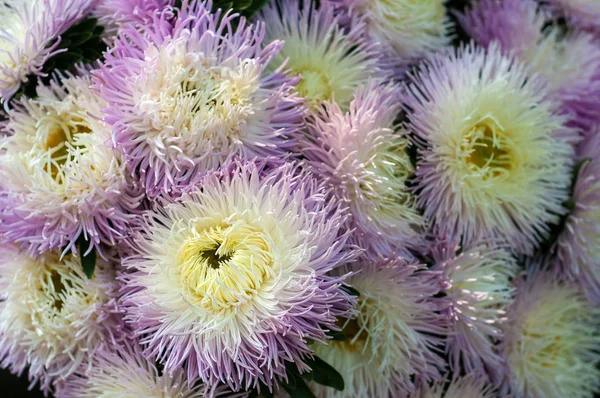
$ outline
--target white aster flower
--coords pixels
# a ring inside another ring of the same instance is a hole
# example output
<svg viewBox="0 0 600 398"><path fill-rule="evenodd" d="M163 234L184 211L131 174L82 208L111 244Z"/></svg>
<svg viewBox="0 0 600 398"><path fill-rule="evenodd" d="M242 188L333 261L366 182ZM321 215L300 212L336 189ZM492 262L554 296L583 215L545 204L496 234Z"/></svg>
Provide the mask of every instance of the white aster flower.
<svg viewBox="0 0 600 398"><path fill-rule="evenodd" d="M513 288L511 283L518 270L515 258L507 250L489 243L480 243L470 248L466 248L456 256L457 245L443 242L437 247L434 253L436 264L432 269L443 273L447 279L447 286L444 290L450 303L446 312L452 325L446 341L450 367L456 373L462 371L490 376L494 380L501 378L502 359L495 350L495 344L502 339L502 323L506 321L506 309L512 302Z"/></svg>
<svg viewBox="0 0 600 398"><path fill-rule="evenodd" d="M38 86L38 97L34 99L22 99L9 113L9 119L6 129L12 134L0 142L0 147L4 152L0 158L0 184L6 196L0 215L0 230L9 240L21 243L33 252L40 252L66 246L73 249L78 238L83 234L96 248L102 243L112 246L125 235L134 209L138 206L138 198L126 177L127 172L125 163L111 147L111 128L101 121L102 109L107 104L90 90L90 76L65 78L52 81L50 86Z"/></svg>
<svg viewBox="0 0 600 398"><path fill-rule="evenodd" d="M424 266L407 264L404 260L391 260L360 261L353 269L361 270L345 281L360 293L357 307L358 317L340 323L346 340L315 345L316 355L335 368L343 376L345 383L344 392L320 386L314 386L318 396L327 398L344 397L358 398L367 397L398 397L414 389L413 376L425 381L440 378L439 370L445 366L443 359L434 353L441 341L437 336L447 334L446 324L439 312L446 303L433 297L440 292L441 286L438 274L427 270Z"/></svg>
<svg viewBox="0 0 600 398"><path fill-rule="evenodd" d="M260 17L266 23L266 41L279 40L284 41L284 46L274 59L273 66L278 67L287 61L286 66L291 75L298 75L300 79L296 87L297 92L309 103L313 110L325 101L335 101L343 110L347 109L357 87L368 82L369 78L383 78L385 74L378 65L378 47L362 38L361 33L365 23L357 21L347 33L341 28L332 6L323 3L319 8L306 1L302 7L296 0L285 0L280 8L274 2L262 10Z"/></svg>
<svg viewBox="0 0 600 398"><path fill-rule="evenodd" d="M200 381L188 381L185 369L178 369L171 373L159 372L156 365L143 356L139 342L126 340L120 345L101 351L95 356L92 366L88 369L81 369L82 373L77 373L58 386L56 395L61 398L201 398L205 397L216 398L225 396L234 398L223 385L212 391L207 391ZM235 394L241 398L241 394Z"/></svg>
<svg viewBox="0 0 600 398"><path fill-rule="evenodd" d="M576 131L566 126L567 119L558 113L558 103L549 97L550 92L543 78L538 75L529 75L527 69L513 59L502 55L500 50L494 43L486 50L472 46L440 53L426 62L407 87L404 101L419 150L418 157L416 187L419 196L418 203L441 236L455 238L462 237L468 246L480 239L497 238L507 241L515 252L528 254L551 233L548 225L558 223L560 216L567 211L562 204L568 197L574 160L574 143L577 138Z"/></svg>
<svg viewBox="0 0 600 398"><path fill-rule="evenodd" d="M404 255L408 249L420 245L425 224L416 207L415 200L407 186L407 180L415 172L406 149L409 143L405 133L395 122L401 108L398 96L399 87L395 85L382 86L372 83L358 88L347 113L334 103L326 103L322 111L311 120L302 149L311 171L330 185L336 197L349 206L353 217L353 227L362 247L372 247L379 256L401 250Z"/></svg>
<svg viewBox="0 0 600 398"><path fill-rule="evenodd" d="M445 0L330 0L328 1L339 6L353 14L363 17L366 23L365 30L372 40L384 43L391 51L395 57L399 57L404 61L410 61L440 49L450 42L449 31L451 25L446 13Z"/></svg>
<svg viewBox="0 0 600 398"><path fill-rule="evenodd" d="M555 281L552 274L540 272L518 282L516 299L508 311L508 321L503 326L505 339L501 346L501 350L507 362L508 372L506 390L510 389L515 396L526 398L566 398L592 398L600 386L600 370L597 366L600 361L600 308L587 301L577 285Z"/></svg>
<svg viewBox="0 0 600 398"><path fill-rule="evenodd" d="M97 263L93 279L88 279L77 256L67 255L62 259L57 251L47 252L37 259L19 253L11 248L3 247L4 252L0 268L0 354L1 365L20 375L28 367L30 379L34 382L40 381L42 390L49 391L52 381L66 378L79 368L89 366L94 353L115 342L122 330L115 298L118 287L114 280L114 272L108 264L101 262Z"/></svg>
<svg viewBox="0 0 600 398"><path fill-rule="evenodd" d="M134 254L123 261L133 272L125 276L127 290L124 300L128 319L142 339L146 355L164 363L167 373L185 366L189 379L201 378L211 388L221 382L237 391L257 386L259 381L271 389L274 376L284 377L289 361L303 371L308 370L305 358L313 352L307 340L323 341L327 330L334 326L337 316L348 316L354 300L340 287L342 277L330 275L331 271L353 259L355 252L346 242L349 232L342 230L347 215L336 203L325 199L329 193L307 173L298 174L297 167L289 164L270 170L252 163L242 164L236 163L219 172L208 175L202 182L201 189L191 192L155 211L148 212L139 233L134 236Z"/></svg>

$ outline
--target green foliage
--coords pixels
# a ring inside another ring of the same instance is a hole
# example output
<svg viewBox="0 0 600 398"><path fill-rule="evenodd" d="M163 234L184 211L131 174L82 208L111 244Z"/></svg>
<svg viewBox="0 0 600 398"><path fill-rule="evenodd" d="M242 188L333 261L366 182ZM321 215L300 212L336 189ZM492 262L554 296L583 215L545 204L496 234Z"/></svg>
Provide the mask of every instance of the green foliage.
<svg viewBox="0 0 600 398"><path fill-rule="evenodd" d="M83 270L89 280L92 278L95 270L96 260L96 253L93 248L86 256L86 252L88 251L90 243L82 234L78 241L78 246L79 254Z"/></svg>
<svg viewBox="0 0 600 398"><path fill-rule="evenodd" d="M360 293L355 289L352 287L348 285L342 285L342 289L347 293L350 295L357 297L360 297Z"/></svg>
<svg viewBox="0 0 600 398"><path fill-rule="evenodd" d="M331 340L334 341L345 341L346 339L346 338L343 332L339 331L329 331L327 334L327 336L331 337Z"/></svg>
<svg viewBox="0 0 600 398"><path fill-rule="evenodd" d="M311 368L311 372L302 375L306 380L313 381L319 384L333 388L339 391L343 391L345 387L343 377L330 365L326 363L326 362L315 356L314 358L306 361L307 365Z"/></svg>
<svg viewBox="0 0 600 398"><path fill-rule="evenodd" d="M280 383L284 390L289 394L291 398L316 398L302 377L299 373L296 369L292 369L287 372L287 381L281 381ZM294 368L293 365L289 367Z"/></svg>
<svg viewBox="0 0 600 398"><path fill-rule="evenodd" d="M213 10L221 9L226 10L233 9L234 11L247 18L250 18L256 14L263 7L268 3L268 0L216 0L213 5Z"/></svg>

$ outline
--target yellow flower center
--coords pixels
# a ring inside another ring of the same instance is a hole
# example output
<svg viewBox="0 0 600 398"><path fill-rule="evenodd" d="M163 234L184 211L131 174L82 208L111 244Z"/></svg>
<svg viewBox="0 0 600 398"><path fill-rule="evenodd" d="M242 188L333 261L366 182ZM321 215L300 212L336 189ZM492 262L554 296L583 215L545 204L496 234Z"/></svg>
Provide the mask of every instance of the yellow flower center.
<svg viewBox="0 0 600 398"><path fill-rule="evenodd" d="M71 154L70 147L74 147L75 136L79 134L90 134L92 131L85 120L78 113L79 109L75 108L65 112L60 112L54 109L46 109L46 115L37 122L36 141L34 151L39 153L44 162L44 170L49 173L56 180L62 182L62 177L61 168L70 160ZM68 98L64 100L65 105L70 99Z"/></svg>
<svg viewBox="0 0 600 398"><path fill-rule="evenodd" d="M565 349L565 345L560 336L554 336L554 338L546 342L537 352L533 351L534 361L538 361L542 367L553 368L557 366L557 361ZM539 342L543 342L546 340L542 340L543 336L539 333L535 333L525 330L522 334L526 337Z"/></svg>
<svg viewBox="0 0 600 398"><path fill-rule="evenodd" d="M305 98L307 98L313 108L315 108L323 102L333 100L333 88L331 87L331 83L324 71L318 70L313 67L308 66L305 68L298 68L294 72L301 74L301 79L296 88L299 95Z"/></svg>
<svg viewBox="0 0 600 398"><path fill-rule="evenodd" d="M192 302L208 311L218 311L242 304L254 297L268 277L273 273L272 269L274 258L271 247L263 233L254 227L245 224L237 225L227 226L217 226L194 232L184 243L180 248L178 253L179 263L180 280Z"/></svg>
<svg viewBox="0 0 600 398"><path fill-rule="evenodd" d="M473 170L480 170L485 172L485 177L496 177L505 174L514 167L514 158L511 154L511 143L510 139L499 125L493 120L486 118L476 124L467 131L463 144L463 153L466 153L466 164Z"/></svg>

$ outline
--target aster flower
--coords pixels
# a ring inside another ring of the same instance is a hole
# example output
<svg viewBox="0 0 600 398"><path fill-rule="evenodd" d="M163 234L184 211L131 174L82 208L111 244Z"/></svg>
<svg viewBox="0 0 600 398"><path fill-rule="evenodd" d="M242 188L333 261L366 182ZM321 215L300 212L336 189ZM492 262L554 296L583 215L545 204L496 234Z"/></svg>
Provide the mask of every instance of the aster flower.
<svg viewBox="0 0 600 398"><path fill-rule="evenodd" d="M561 100L563 110L570 118L570 124L588 132L592 127L600 122L600 111L596 105L600 100L600 47L596 38L587 33L575 32L564 34L561 28L552 25L544 27L549 15L538 4L535 0L484 0L474 3L472 8L459 17L462 26L480 45L487 46L496 41L504 54L513 54L534 71L541 74L548 80L552 95Z"/></svg>
<svg viewBox="0 0 600 398"><path fill-rule="evenodd" d="M186 398L197 398L208 397L215 398L227 396L232 397L222 385L214 391L206 393L201 383L189 382L183 369L178 369L171 373L159 373L155 365L142 355L142 350L138 341L127 341L120 345L98 352L94 359L92 366L86 371L74 375L58 386L56 396L63 398L159 398L169 397Z"/></svg>
<svg viewBox="0 0 600 398"><path fill-rule="evenodd" d="M92 357L108 344L112 344L120 338L122 327L115 298L118 287L114 282L115 275L109 264L99 260L92 280L87 278L78 257L68 254L61 259L61 252L53 251L47 252L35 259L6 246L2 248L2 260L0 264L0 365L20 375L27 367L32 384L40 381L43 391L49 391L54 380L61 380L74 373L77 368L89 366Z"/></svg>
<svg viewBox="0 0 600 398"><path fill-rule="evenodd" d="M339 287L343 277L330 276L328 272L351 260L356 253L345 244L348 233L339 231L347 216L334 203L324 200L327 193L309 174L297 174L295 166L287 164L269 171L262 166L251 163L230 165L222 172L206 175L201 190L186 195L146 215L144 224L133 239L135 254L123 261L133 272L123 277L128 291L124 299L130 321L146 346L145 354L164 363L165 371L170 372L185 366L189 380L200 376L211 388L221 381L236 391L257 386L258 380L271 389L274 375L284 377L286 363L293 361L300 371L308 370L304 360L311 352L307 340L323 341L327 330L335 327L336 317L349 314L354 300Z"/></svg>
<svg viewBox="0 0 600 398"><path fill-rule="evenodd" d="M416 246L420 240L420 232L424 230L423 221L415 207L415 202L406 185L408 178L414 170L406 150L408 140L395 121L401 106L398 97L399 88L395 85L380 86L372 82L364 87L360 87L350 105L350 112L345 112L335 103L327 103L322 111L311 121L302 152L308 160L309 168L328 183L334 190L336 196L350 207L353 217L353 225L364 246L373 245L377 253L382 254L397 249L404 250L407 245Z"/></svg>
<svg viewBox="0 0 600 398"><path fill-rule="evenodd" d="M487 373L494 381L502 377L498 374L502 367L502 358L494 351L494 344L502 338L501 324L505 319L506 308L512 301L512 294L514 290L511 285L511 280L518 270L514 257L504 249L489 243L480 243L464 250L456 256L458 246L449 242L441 242L434 248L435 270L443 272L447 279L447 286L444 290L451 304L446 313L452 323L452 328L447 337L447 349L451 370L456 373L462 370L469 374L479 373L483 378Z"/></svg>
<svg viewBox="0 0 600 398"><path fill-rule="evenodd" d="M589 299L596 303L600 303L600 159L598 155L600 148L600 130L596 129L589 140L582 143L582 165L578 172L573 190L572 202L573 208L565 220L564 227L558 238L554 249L559 273L577 281L583 288Z"/></svg>
<svg viewBox="0 0 600 398"><path fill-rule="evenodd" d="M563 16L567 19L568 23L577 28L590 30L597 34L600 33L600 4L595 0L545 0L544 4L557 16Z"/></svg>
<svg viewBox="0 0 600 398"><path fill-rule="evenodd" d="M90 12L94 0L5 0L0 3L0 19L2 23L2 29L0 33L0 100L6 104L18 90L21 84L28 81L32 75L42 75L42 67L48 58L60 52L57 48L60 42L59 36L71 26L86 16Z"/></svg>
<svg viewBox="0 0 600 398"><path fill-rule="evenodd" d="M125 236L139 201L139 194L126 177L129 173L124 162L110 147L110 128L100 120L101 109L107 105L89 89L90 76L54 79L49 86L39 86L37 99L21 99L9 113L9 119L6 129L12 134L0 141L0 147L4 152L0 157L0 185L3 193L0 199L0 231L5 239L25 245L32 254L66 246L75 251L77 239L82 235L97 249L102 243L113 246Z"/></svg>
<svg viewBox="0 0 600 398"><path fill-rule="evenodd" d="M346 31L340 27L333 6L323 3L320 8L307 1L301 5L295 0L284 0L280 6L273 2L262 10L258 18L266 22L266 40L283 40L285 44L274 60L273 65L277 66L285 64L290 74L299 75L300 80L296 88L300 96L304 97L312 109L316 109L325 101L335 101L343 110L347 109L358 86L366 83L371 79L383 79L387 75L379 66L380 61L378 57L379 47L374 43L366 41L362 36L364 21L354 21L350 30Z"/></svg>
<svg viewBox="0 0 600 398"><path fill-rule="evenodd" d="M425 386L420 388L415 394L411 395L411 398L492 398L496 397L492 386L486 384L485 378L476 376L474 373L463 377L454 377L449 384L445 379L430 386Z"/></svg>
<svg viewBox="0 0 600 398"><path fill-rule="evenodd" d="M549 16L550 15L541 10L535 0L482 0L473 3L471 8L462 13L456 14L463 29L480 44L487 47L494 41L499 42L499 47L505 50L511 50L520 55L524 55L538 44L544 37L542 30Z"/></svg>
<svg viewBox="0 0 600 398"><path fill-rule="evenodd" d="M557 282L551 274L541 272L529 276L527 281L522 279L517 282L517 297L508 311L508 322L503 326L505 339L501 346L501 351L507 360L508 370L507 385L515 396L527 398L539 397L556 398L572 397L576 398L593 397L595 392L600 386L600 370L597 366L600 359L600 337L598 326L600 319L600 308L587 301L577 286L567 283Z"/></svg>
<svg viewBox="0 0 600 398"><path fill-rule="evenodd" d="M93 13L103 25L110 27L117 26L123 24L135 24L141 27L151 25L153 13L163 9L167 6L174 4L174 0L101 0L95 8ZM116 29L111 30L116 31Z"/></svg>
<svg viewBox="0 0 600 398"><path fill-rule="evenodd" d="M386 260L381 259L373 260L364 258L352 268L360 271L348 278L347 283L359 291L360 295L357 306L358 317L341 323L346 340L315 345L316 355L334 367L344 377L346 389L342 392L316 386L317 395L321 397L399 397L415 389L411 376L426 381L439 378L439 369L444 367L444 361L434 353L442 342L437 336L447 334L445 322L440 314L445 305L443 301L433 297L441 291L439 273L429 271L422 265L409 264L400 259Z"/></svg>
<svg viewBox="0 0 600 398"><path fill-rule="evenodd" d="M364 18L366 25L364 29L371 40L384 43L385 47L395 56L406 62L420 58L429 53L437 51L450 43L449 33L451 24L447 16L444 0L425 0L421 1L403 0L326 0L347 13L356 15Z"/></svg>
<svg viewBox="0 0 600 398"><path fill-rule="evenodd" d="M210 4L192 1L185 2L172 23L172 9L167 9L155 15L152 26L143 34L132 25L123 26L113 48L106 55L106 62L96 73L97 80L95 86L109 106L106 110L106 121L112 125L115 143L125 155L132 169L137 171L149 195L166 194L175 188L187 185L193 175L216 169L229 159L236 156L248 159L267 156L284 157L294 142L294 136L303 119L303 110L298 101L290 92L293 87L292 80L283 76L278 70L265 74L265 68L277 53L283 43L273 42L261 49L265 26L259 22L254 26L247 26L242 18L235 32L231 27L235 17L231 14L210 13Z"/></svg>
<svg viewBox="0 0 600 398"><path fill-rule="evenodd" d="M463 237L466 246L482 238L499 238L506 241L517 253L530 253L537 244L549 235L548 223L556 224L565 210L561 205L568 197L574 152L572 145L576 133L565 127L565 119L556 113L556 104L547 98L548 90L540 76L529 76L518 62L501 55L497 46L493 45L486 51L472 46L439 54L424 64L421 71L413 75L404 95L409 121L419 147L416 184L419 195L418 204L425 209L425 218L432 221L437 232L442 236L453 238Z"/></svg>

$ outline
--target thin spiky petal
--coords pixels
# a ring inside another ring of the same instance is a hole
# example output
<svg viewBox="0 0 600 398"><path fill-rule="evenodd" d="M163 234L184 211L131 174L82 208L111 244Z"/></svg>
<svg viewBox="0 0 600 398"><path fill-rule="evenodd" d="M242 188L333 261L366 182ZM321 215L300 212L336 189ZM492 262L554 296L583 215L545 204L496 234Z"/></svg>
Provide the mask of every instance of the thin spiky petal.
<svg viewBox="0 0 600 398"><path fill-rule="evenodd" d="M80 372L68 378L57 387L56 396L63 398L160 398L166 397L189 398L202 398L206 397L217 398L240 396L240 394L234 395L223 386L218 387L212 391L206 391L205 387L201 382L195 381L189 382L184 369L178 369L171 373L160 373L155 364L143 356L139 340L127 340L121 344L104 349L96 354L92 366L88 369L80 369Z"/></svg>
<svg viewBox="0 0 600 398"><path fill-rule="evenodd" d="M494 347L503 337L501 326L506 320L506 309L512 302L514 289L511 283L518 270L515 258L505 249L491 242L482 242L463 249L457 254L461 247L454 242L439 242L433 249L435 264L432 269L443 273L447 279L444 291L450 304L445 314L449 317L452 326L447 336L446 351L449 357L449 366L456 375L462 371L468 374L476 374L482 378L488 378L497 383L502 379L504 367L503 360Z"/></svg>
<svg viewBox="0 0 600 398"><path fill-rule="evenodd" d="M553 252L556 256L556 263L558 274L576 281L582 286L589 299L595 303L600 304L600 156L600 131L596 129L589 140L585 141L581 144L580 162L582 162L576 178L571 202L573 207L565 221L563 231L558 237Z"/></svg>

